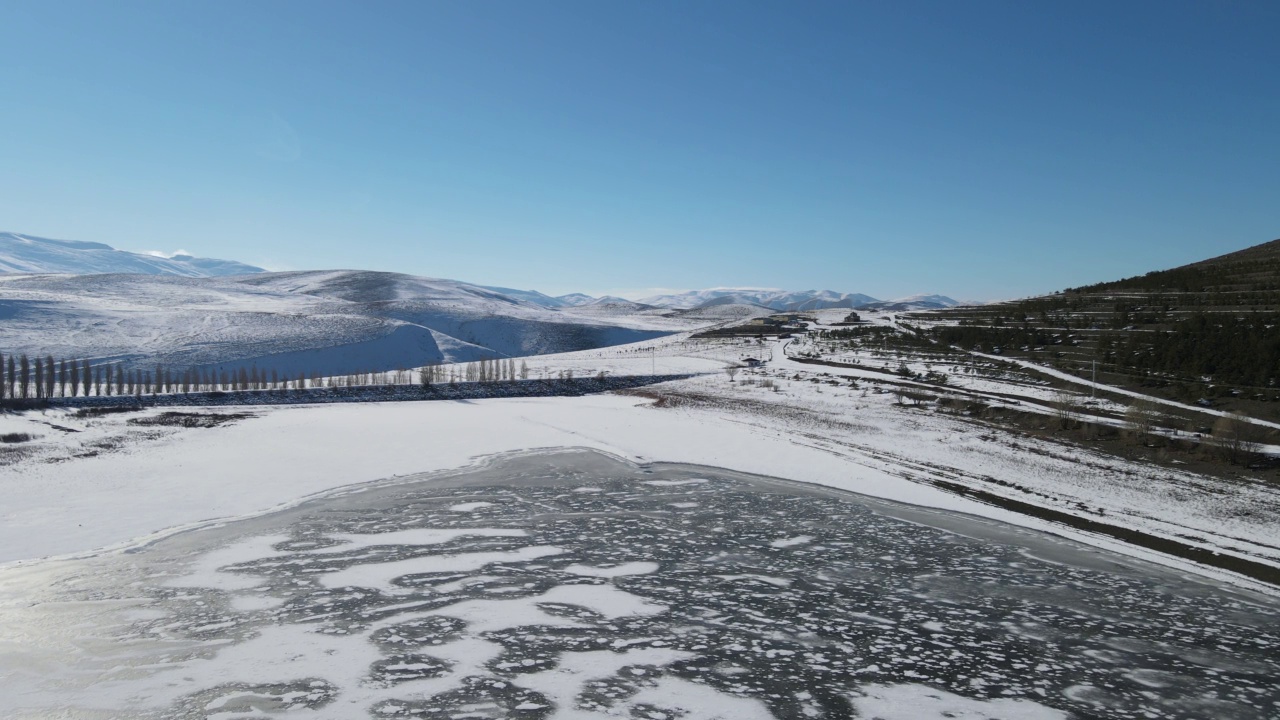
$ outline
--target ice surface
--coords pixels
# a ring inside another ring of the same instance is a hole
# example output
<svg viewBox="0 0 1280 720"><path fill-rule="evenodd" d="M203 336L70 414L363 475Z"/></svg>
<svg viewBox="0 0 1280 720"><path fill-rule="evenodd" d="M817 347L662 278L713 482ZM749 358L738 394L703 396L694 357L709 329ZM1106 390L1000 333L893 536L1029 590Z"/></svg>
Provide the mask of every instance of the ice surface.
<svg viewBox="0 0 1280 720"><path fill-rule="evenodd" d="M455 512L470 512L474 510L486 507L491 507L493 503L479 501L481 502L474 502L462 503L451 506L449 509Z"/></svg>
<svg viewBox="0 0 1280 720"><path fill-rule="evenodd" d="M851 699L860 716L880 720L1069 720L1071 714L1021 699L977 700L960 696L923 685L913 684L873 685L862 687Z"/></svg>
<svg viewBox="0 0 1280 720"><path fill-rule="evenodd" d="M610 578L633 575L649 574L657 571L660 567L657 563L649 562L632 562L610 567L594 567L574 564L566 567L565 571L575 575L606 578Z"/></svg>
<svg viewBox="0 0 1280 720"><path fill-rule="evenodd" d="M432 556L368 565L358 565L322 576L321 581L328 588L356 587L374 589L390 595L405 594L413 591L393 584L395 579L412 574L462 572L479 570L489 565L504 563L516 563L563 554L563 549L546 546L532 546L510 551L463 553L454 555Z"/></svg>
<svg viewBox="0 0 1280 720"><path fill-rule="evenodd" d="M941 528L867 499L699 467L700 484L645 484L687 478L691 467L651 464L643 470L591 452L504 457L470 471L336 494L280 513L178 535L126 554L11 569L0 575L0 642L13 665L0 665L0 717L44 718L52 706L108 716L197 720L210 716L307 718L505 716L546 711L548 717L846 717L858 707L864 717L1043 718L1101 715L1264 720L1279 697L1266 683L1277 671L1276 605L1095 555L1057 539L954 516ZM495 498L483 524L450 508L478 497ZM810 542L781 550L769 546L799 527ZM655 511L679 497L698 504L690 512Z"/></svg>

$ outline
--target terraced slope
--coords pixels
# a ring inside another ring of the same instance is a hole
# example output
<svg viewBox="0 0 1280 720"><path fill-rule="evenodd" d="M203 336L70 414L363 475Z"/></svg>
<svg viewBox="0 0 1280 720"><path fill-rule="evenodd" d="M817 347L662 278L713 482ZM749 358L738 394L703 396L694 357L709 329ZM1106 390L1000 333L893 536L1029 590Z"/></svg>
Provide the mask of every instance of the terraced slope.
<svg viewBox="0 0 1280 720"><path fill-rule="evenodd" d="M998 304L905 316L926 328L933 338L965 348L1044 362L1087 377L1096 367L1099 381L1148 390L1182 401L1241 411L1270 418L1280 417L1280 239L1178 268L1152 272L1145 275L1068 290L1048 296Z"/></svg>

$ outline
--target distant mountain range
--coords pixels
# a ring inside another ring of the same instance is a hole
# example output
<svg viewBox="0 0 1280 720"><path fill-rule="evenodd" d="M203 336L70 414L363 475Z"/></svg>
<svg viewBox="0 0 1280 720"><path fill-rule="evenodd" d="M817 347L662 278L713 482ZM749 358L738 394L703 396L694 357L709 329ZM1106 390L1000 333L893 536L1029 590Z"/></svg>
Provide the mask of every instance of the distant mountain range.
<svg viewBox="0 0 1280 720"><path fill-rule="evenodd" d="M580 312L577 308L551 309L468 283L381 272L343 270L269 273L213 278L180 277L172 274L0 275L0 349L7 355L18 353L87 359L149 369L155 366L233 369L252 366L289 373L305 372L325 375L415 367L424 364L573 351L640 341L693 326L666 318L631 318Z"/></svg>
<svg viewBox="0 0 1280 720"><path fill-rule="evenodd" d="M959 305L959 301L940 295L918 295L891 301L882 301L868 295L856 293L843 293L827 290L790 291L774 289L746 288L712 288L675 294L653 296L642 299L642 303L661 307L689 309L729 304L756 305L779 311L806 311L835 308L903 310L916 309L937 309Z"/></svg>
<svg viewBox="0 0 1280 720"><path fill-rule="evenodd" d="M102 243L51 239L9 232L0 232L0 273L96 274L105 273L122 273L156 275L174 275L186 277L214 277L251 274L264 272L263 268L232 261L194 257L189 255L176 255L164 257L118 250Z"/></svg>
<svg viewBox="0 0 1280 720"><path fill-rule="evenodd" d="M672 310L692 310L735 305L749 306L776 311L808 311L833 308L868 309L895 311L941 309L963 304L953 299L940 295L916 295L889 301L883 301L860 293L843 293L827 290L790 291L775 289L745 288L716 288L645 297L637 302L614 296L594 297L580 293L557 296L551 296L535 291L492 286L484 286L490 290L547 308L586 308L594 306L607 306L617 309L625 308L638 312L661 308Z"/></svg>
<svg viewBox="0 0 1280 720"><path fill-rule="evenodd" d="M948 297L940 295L925 295L921 294L890 301L877 301L858 306L858 309L891 311L895 312L919 310L927 310L944 309L965 304Z"/></svg>
<svg viewBox="0 0 1280 720"><path fill-rule="evenodd" d="M959 304L941 295L924 295L887 302L856 293L745 288L715 288L649 297L637 302L614 296L594 297L580 293L551 296L540 292L373 271L272 272L239 262L180 255L164 257L118 250L102 243L51 239L4 231L0 235L0 311L7 321L0 327L0 350L117 361L133 365L161 362L168 365L231 368L253 364L288 371L334 373L416 366L424 363L559 352L637 341L682 329L781 311L805 311L830 308L937 309Z"/></svg>
<svg viewBox="0 0 1280 720"><path fill-rule="evenodd" d="M650 305L679 309L690 309L700 307L710 302L758 305L777 310L808 310L841 307L853 308L863 304L877 301L872 297L860 294L839 293L832 291L789 291L774 289L750 288L712 288L703 290L693 290L677 294L659 295L644 298L639 301Z"/></svg>

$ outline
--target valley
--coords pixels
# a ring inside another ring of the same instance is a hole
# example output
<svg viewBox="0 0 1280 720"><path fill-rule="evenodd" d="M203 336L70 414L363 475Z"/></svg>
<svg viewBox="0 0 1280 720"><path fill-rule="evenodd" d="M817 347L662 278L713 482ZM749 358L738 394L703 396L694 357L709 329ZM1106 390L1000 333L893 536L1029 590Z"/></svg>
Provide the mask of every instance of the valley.
<svg viewBox="0 0 1280 720"><path fill-rule="evenodd" d="M1267 651L1280 580L1280 494L1271 421L1081 377L1043 356L948 344L940 333L1000 307L943 310L878 304L775 310L749 297L722 294L685 309L606 298L574 305L550 296L384 273L333 271L200 279L138 275L8 276L0 287L26 313L46 313L15 337L79 348L121 332L156 353L110 360L121 366L244 354L232 364L307 357L309 371L246 375L193 372L166 384L15 400L1 422L0 483L8 492L0 521L0 615L13 619L0 685L19 693L0 708L16 719L128 712L130 717L335 717L352 711L379 717L434 717L487 707L479 717L606 717L620 712L702 717L850 717L902 704L948 718L962 712L1030 717L1268 717L1280 698L1262 679L1278 671ZM1212 631L1234 640L1218 655L1195 655L1202 642L1161 618L1196 613L1187 597L1235 613ZM98 632L104 648L132 646L130 656L59 656L59 622ZM1062 594L1092 595L1106 587L1133 601L1106 610L1100 645L1073 630L1097 613ZM426 329L435 343L396 357L374 336L389 327ZM1240 416L1258 439L1232 457L1215 422ZM699 590L710 574L746 586L745 604ZM850 617L821 598L874 584ZM197 567L184 594L142 578ZM29 662L76 666L86 679L20 670ZM943 650L958 643L990 650L993 663ZM342 365L333 347L362 347L366 363ZM163 679L175 671L201 678L179 692ZM1029 685L1021 671L1032 664L1058 670ZM291 660L322 650L352 665ZM716 620L739 613L773 620L760 626ZM391 518L442 501L455 510ZM1176 688L1216 686L1213 702ZM175 332L196 321L225 335ZM330 556L328 536L356 544ZM490 619L508 605L516 615L506 626ZM809 611L778 615L777 601ZM694 541L697 556L670 551Z"/></svg>

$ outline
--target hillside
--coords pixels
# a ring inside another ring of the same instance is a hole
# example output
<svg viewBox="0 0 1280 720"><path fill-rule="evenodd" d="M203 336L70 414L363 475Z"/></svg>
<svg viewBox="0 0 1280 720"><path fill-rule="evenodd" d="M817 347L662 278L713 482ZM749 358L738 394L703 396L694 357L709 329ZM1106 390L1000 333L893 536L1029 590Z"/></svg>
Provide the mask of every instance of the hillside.
<svg viewBox="0 0 1280 720"><path fill-rule="evenodd" d="M1122 386L1144 388L1178 400L1280 418L1280 239L1215 258L1130 278L1071 289L1052 295L985 306L909 315L905 319L928 327L933 338L968 349L1043 362L1080 375L1091 375L1096 365L1099 380Z"/></svg>
<svg viewBox="0 0 1280 720"><path fill-rule="evenodd" d="M128 366L166 366L233 369L251 365L283 371L332 374L413 367L428 363L572 351L637 341L661 335L678 328L633 320L625 323L553 310L466 283L379 272L324 271L259 274L232 278L194 278L165 275L27 275L0 277L0 352L116 361Z"/></svg>
<svg viewBox="0 0 1280 720"><path fill-rule="evenodd" d="M165 257L122 251L102 243L51 239L9 232L0 232L0 273L76 274L129 273L191 277L214 277L241 275L265 272L262 268L233 261L194 257L182 254Z"/></svg>
<svg viewBox="0 0 1280 720"><path fill-rule="evenodd" d="M712 288L665 295L657 295L640 299L641 303L680 310L696 308L718 300L741 305L759 305L775 310L811 310L831 308L854 308L877 300L867 295L844 293L827 290L790 291L764 288Z"/></svg>

